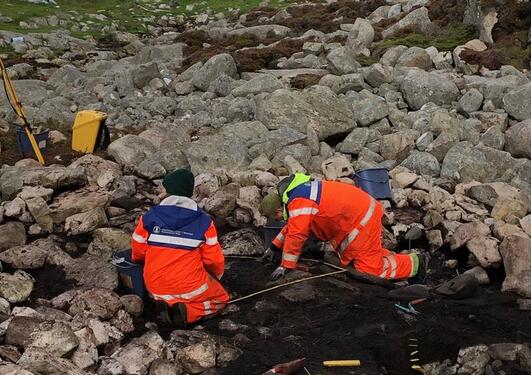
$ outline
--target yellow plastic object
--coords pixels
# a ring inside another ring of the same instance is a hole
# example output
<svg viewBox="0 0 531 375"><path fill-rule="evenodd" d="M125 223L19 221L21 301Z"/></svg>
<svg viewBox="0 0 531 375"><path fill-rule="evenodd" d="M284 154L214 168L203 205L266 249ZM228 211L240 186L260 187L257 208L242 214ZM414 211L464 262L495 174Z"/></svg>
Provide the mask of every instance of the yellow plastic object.
<svg viewBox="0 0 531 375"><path fill-rule="evenodd" d="M328 361L323 361L323 366L328 367L357 367L361 365L361 362L358 360L332 360Z"/></svg>
<svg viewBox="0 0 531 375"><path fill-rule="evenodd" d="M90 110L85 110L77 113L72 129L72 150L84 153L93 153L96 145L96 142L100 128L101 122L107 118L107 114L106 113Z"/></svg>

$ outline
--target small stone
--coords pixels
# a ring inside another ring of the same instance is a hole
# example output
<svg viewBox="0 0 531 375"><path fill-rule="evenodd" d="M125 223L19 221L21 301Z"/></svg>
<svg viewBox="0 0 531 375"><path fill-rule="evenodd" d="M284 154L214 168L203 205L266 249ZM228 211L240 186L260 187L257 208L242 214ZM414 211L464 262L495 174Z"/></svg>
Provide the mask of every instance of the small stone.
<svg viewBox="0 0 531 375"><path fill-rule="evenodd" d="M312 301L316 298L317 294L314 288L309 284L297 284L290 287L285 291L281 293L281 296L290 302L297 303L303 303Z"/></svg>

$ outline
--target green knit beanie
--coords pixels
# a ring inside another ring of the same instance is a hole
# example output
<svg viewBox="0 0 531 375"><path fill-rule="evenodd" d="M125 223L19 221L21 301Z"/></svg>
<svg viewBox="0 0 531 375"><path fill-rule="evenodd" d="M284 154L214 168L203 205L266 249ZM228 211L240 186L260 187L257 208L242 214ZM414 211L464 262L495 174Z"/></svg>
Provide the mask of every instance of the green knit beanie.
<svg viewBox="0 0 531 375"><path fill-rule="evenodd" d="M175 195L179 196L190 197L193 195L194 185L194 176L189 170L185 169L179 169L165 176L162 183L163 186L170 195Z"/></svg>
<svg viewBox="0 0 531 375"><path fill-rule="evenodd" d="M259 212L264 216L271 218L274 216L276 210L281 207L281 202L280 197L277 192L271 192L264 197L259 208Z"/></svg>

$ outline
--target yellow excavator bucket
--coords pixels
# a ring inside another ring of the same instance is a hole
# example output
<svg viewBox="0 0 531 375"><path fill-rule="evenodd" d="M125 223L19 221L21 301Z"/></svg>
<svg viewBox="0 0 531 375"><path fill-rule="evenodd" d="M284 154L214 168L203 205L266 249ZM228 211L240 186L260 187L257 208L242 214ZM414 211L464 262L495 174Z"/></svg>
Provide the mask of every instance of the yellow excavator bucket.
<svg viewBox="0 0 531 375"><path fill-rule="evenodd" d="M84 153L93 153L97 142L102 122L108 117L106 113L90 110L85 110L77 113L72 129L72 150Z"/></svg>

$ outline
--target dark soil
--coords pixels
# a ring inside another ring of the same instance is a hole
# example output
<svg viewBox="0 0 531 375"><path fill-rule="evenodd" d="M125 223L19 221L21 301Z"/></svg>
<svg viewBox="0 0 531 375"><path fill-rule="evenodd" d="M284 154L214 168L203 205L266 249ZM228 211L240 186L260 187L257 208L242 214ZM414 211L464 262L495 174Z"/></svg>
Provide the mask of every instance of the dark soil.
<svg viewBox="0 0 531 375"><path fill-rule="evenodd" d="M34 289L32 293L32 298L38 298L51 299L69 290L73 289L77 286L77 282L74 280L67 279L63 270L62 267L54 266L47 266L38 270L29 271L35 280Z"/></svg>
<svg viewBox="0 0 531 375"><path fill-rule="evenodd" d="M48 142L45 150L42 150L42 154L46 165L55 164L59 164L67 166L84 154L72 150L70 142L68 138L65 142L54 144ZM2 148L0 155L0 165L6 164L13 165L20 160L26 158L17 150L17 135L13 129L6 134L2 134L1 142ZM97 150L95 154L104 157L106 151ZM33 155L25 155L28 157L37 158Z"/></svg>
<svg viewBox="0 0 531 375"><path fill-rule="evenodd" d="M470 345L506 342L529 342L531 338L531 323L526 312L518 311L514 296L500 293L497 285L480 290L474 298L459 301L445 300L426 302L417 306L418 317L404 319L394 306L394 302L388 299L386 290L379 287L349 281L359 292L341 288L324 279L309 282L318 292L316 299L307 303L291 303L278 296L282 289L238 303L239 311L204 323L207 331L231 338L235 333L220 332L218 328L219 321L226 318L250 327L243 332L252 340L244 350L244 354L224 370L223 374L262 374L275 364L306 357L306 366L312 374L415 374L410 368L410 352L417 350L422 364L449 359L455 361L459 349ZM267 287L268 278L274 267L270 266L265 267L255 261L228 260L228 268L223 283L233 295L242 296ZM332 359L360 359L362 364L360 368L323 370L322 361ZM253 308L259 300L277 305L279 310L258 312ZM265 337L257 332L258 327L268 327L271 331L271 337ZM410 339L419 339L419 348L409 347ZM509 375L519 372L508 370ZM312 272L320 273L319 267Z"/></svg>

